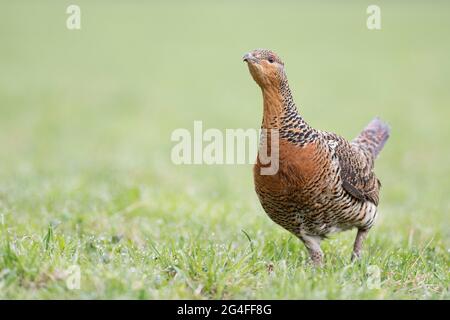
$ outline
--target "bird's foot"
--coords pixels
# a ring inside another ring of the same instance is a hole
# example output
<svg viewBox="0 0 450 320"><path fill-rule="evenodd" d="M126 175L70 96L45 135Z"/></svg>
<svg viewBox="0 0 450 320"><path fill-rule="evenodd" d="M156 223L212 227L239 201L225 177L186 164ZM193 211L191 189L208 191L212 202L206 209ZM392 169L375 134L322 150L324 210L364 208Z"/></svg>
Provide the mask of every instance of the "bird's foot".
<svg viewBox="0 0 450 320"><path fill-rule="evenodd" d="M351 257L351 262L353 262L357 261L361 259L361 252L359 252L353 251Z"/></svg>

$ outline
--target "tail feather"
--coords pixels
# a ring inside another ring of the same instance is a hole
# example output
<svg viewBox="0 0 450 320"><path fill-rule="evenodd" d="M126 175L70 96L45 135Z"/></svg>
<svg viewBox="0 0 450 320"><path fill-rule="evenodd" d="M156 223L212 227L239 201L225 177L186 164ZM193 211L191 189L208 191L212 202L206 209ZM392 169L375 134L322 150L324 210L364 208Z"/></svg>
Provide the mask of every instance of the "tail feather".
<svg viewBox="0 0 450 320"><path fill-rule="evenodd" d="M382 149L384 145L388 139L390 135L390 128L387 124L377 117L376 116L352 142L362 149L368 150L372 154L373 158L376 158Z"/></svg>

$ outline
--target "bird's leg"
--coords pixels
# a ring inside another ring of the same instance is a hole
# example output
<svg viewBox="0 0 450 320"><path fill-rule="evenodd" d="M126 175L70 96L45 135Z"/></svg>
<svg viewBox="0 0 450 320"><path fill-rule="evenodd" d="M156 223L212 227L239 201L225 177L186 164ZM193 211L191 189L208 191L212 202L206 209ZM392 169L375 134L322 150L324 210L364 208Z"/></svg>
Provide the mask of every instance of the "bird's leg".
<svg viewBox="0 0 450 320"><path fill-rule="evenodd" d="M351 261L354 261L355 259L359 259L361 255L362 244L367 235L369 230L367 229L358 229L356 237L354 244L353 252L352 254Z"/></svg>
<svg viewBox="0 0 450 320"><path fill-rule="evenodd" d="M320 248L317 250L308 249L311 259L314 265L314 266L321 267L323 264L323 253L321 249Z"/></svg>
<svg viewBox="0 0 450 320"><path fill-rule="evenodd" d="M321 238L319 237L301 234L300 238L303 242L308 250L311 259L314 265L318 267L323 265L323 253L320 247L320 244Z"/></svg>

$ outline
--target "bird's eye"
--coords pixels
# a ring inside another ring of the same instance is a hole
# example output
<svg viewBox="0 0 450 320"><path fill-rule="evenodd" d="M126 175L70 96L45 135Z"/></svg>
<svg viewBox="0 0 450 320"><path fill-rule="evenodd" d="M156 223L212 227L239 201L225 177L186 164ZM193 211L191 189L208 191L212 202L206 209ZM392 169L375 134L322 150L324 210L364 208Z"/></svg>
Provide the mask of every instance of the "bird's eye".
<svg viewBox="0 0 450 320"><path fill-rule="evenodd" d="M269 57L268 60L270 63L273 63L274 61L273 57Z"/></svg>

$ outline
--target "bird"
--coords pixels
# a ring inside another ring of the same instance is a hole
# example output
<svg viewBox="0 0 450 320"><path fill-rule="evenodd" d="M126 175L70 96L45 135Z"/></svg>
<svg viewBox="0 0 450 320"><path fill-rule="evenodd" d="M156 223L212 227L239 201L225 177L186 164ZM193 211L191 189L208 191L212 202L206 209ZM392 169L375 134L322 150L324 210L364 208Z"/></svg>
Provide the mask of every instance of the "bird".
<svg viewBox="0 0 450 320"><path fill-rule="evenodd" d="M381 183L374 173L374 162L390 135L390 126L376 116L353 141L349 141L337 134L313 128L301 116L292 96L283 62L275 52L265 49L255 49L243 55L243 61L247 63L250 74L261 89L263 100L263 113L261 129L266 135L261 136L258 153L253 169L253 175L255 190L263 209L274 222L293 234L303 242L314 266L323 266L324 256L320 243L330 234L353 229L357 230L350 261L358 260L361 256L362 245L377 216ZM261 159L262 144L266 144L266 151L278 149L278 167L275 173L268 174L261 171L267 164L266 160ZM274 142L267 137L276 132L278 139Z"/></svg>

